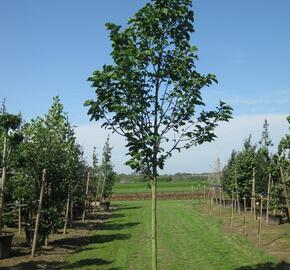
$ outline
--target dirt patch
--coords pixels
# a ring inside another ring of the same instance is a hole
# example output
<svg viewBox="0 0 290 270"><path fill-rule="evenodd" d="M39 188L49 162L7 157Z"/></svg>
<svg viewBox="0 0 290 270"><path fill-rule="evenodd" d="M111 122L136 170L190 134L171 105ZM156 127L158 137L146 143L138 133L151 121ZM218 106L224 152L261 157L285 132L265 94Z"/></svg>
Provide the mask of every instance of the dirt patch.
<svg viewBox="0 0 290 270"><path fill-rule="evenodd" d="M186 200L199 199L203 198L204 194L205 193L199 192L159 192L161 193L157 193L157 199L160 200ZM118 194L113 194L111 198L112 201L125 201L146 200L151 200L151 194L150 192L146 192L144 193L132 193L124 194L126 193Z"/></svg>
<svg viewBox="0 0 290 270"><path fill-rule="evenodd" d="M111 218L114 214L110 212L105 213L98 213L94 215L90 215L85 222L78 221L74 222L73 227L67 230L67 234L63 236L62 232L56 234L52 234L49 240L49 246L37 250L34 258L31 258L30 254L31 250L25 244L25 235L23 231L20 236L16 230L8 228L7 231L11 231L15 234L12 245L12 250L11 257L0 261L0 270L23 270L58 269L68 269L65 264L65 257L70 254L95 241L94 236L90 236L90 232L99 228L107 220Z"/></svg>

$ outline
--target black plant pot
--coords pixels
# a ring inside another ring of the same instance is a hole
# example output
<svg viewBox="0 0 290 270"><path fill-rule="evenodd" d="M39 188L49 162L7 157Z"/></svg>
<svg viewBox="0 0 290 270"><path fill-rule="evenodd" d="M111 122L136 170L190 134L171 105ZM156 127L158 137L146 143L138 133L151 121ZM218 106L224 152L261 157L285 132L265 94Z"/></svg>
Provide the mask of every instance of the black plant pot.
<svg viewBox="0 0 290 270"><path fill-rule="evenodd" d="M100 206L103 211L109 211L110 203L111 202L107 201L105 202L101 202Z"/></svg>
<svg viewBox="0 0 290 270"><path fill-rule="evenodd" d="M267 210L266 209L262 209L262 218L266 218ZM260 216L260 209L256 209L256 218L259 218Z"/></svg>
<svg viewBox="0 0 290 270"><path fill-rule="evenodd" d="M282 220L282 219L281 215L277 215L269 214L268 217L268 224L271 225L280 225Z"/></svg>
<svg viewBox="0 0 290 270"><path fill-rule="evenodd" d="M34 229L33 229L29 226L25 226L25 231L26 241L26 245L30 247L32 246L33 239L34 235Z"/></svg>
<svg viewBox="0 0 290 270"><path fill-rule="evenodd" d="M3 231L1 235L0 233L0 259L8 258L10 254L11 250L11 247L14 234L12 233L4 232Z"/></svg>

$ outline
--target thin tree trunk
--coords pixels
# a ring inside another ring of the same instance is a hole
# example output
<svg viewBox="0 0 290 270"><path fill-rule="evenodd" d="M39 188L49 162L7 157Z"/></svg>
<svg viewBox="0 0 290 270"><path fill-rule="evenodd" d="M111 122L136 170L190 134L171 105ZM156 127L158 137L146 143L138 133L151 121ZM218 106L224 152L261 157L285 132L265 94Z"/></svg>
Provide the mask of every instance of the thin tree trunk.
<svg viewBox="0 0 290 270"><path fill-rule="evenodd" d="M69 217L69 213L70 199L70 191L69 189L68 193L66 205L65 219L63 233L65 236L67 227Z"/></svg>
<svg viewBox="0 0 290 270"><path fill-rule="evenodd" d="M44 193L44 190L46 178L46 169L44 169L42 175L42 179L40 195L39 202L36 219L35 226L33 242L32 247L31 253L31 257L34 257L35 250L37 241L38 231L39 223L40 219L40 215L42 206L42 202Z"/></svg>
<svg viewBox="0 0 290 270"><path fill-rule="evenodd" d="M82 216L82 220L84 223L86 211L87 205L87 201L89 186L90 176L90 172L89 170L87 177L86 188L85 195L84 208Z"/></svg>
<svg viewBox="0 0 290 270"><path fill-rule="evenodd" d="M2 171L0 187L0 235L2 234L3 224L3 218L4 200L4 184L6 177L6 158L7 140L7 136L5 133L4 135L3 149L2 160Z"/></svg>
<svg viewBox="0 0 290 270"><path fill-rule="evenodd" d="M71 193L70 208L69 223L70 227L72 227L74 215L73 213L74 203L73 196Z"/></svg>
<svg viewBox="0 0 290 270"><path fill-rule="evenodd" d="M18 234L21 234L21 199L19 199L18 202Z"/></svg>
<svg viewBox="0 0 290 270"><path fill-rule="evenodd" d="M237 173L235 169L235 184L237 201L238 213L241 214L240 201L238 188L237 177Z"/></svg>
<svg viewBox="0 0 290 270"><path fill-rule="evenodd" d="M254 215L255 220L256 218L256 202L255 195L256 197L255 188L255 176L256 172L254 167L253 169L253 173L252 184L252 198L251 203L252 205L251 210L252 208L252 212Z"/></svg>
<svg viewBox="0 0 290 270"><path fill-rule="evenodd" d="M285 198L285 205L287 209L287 218L289 222L289 209L288 194L287 188L284 176L283 168L280 165L281 181L283 186L283 190Z"/></svg>
<svg viewBox="0 0 290 270"><path fill-rule="evenodd" d="M157 270L157 227L156 210L157 200L156 196L157 184L157 180L155 177L152 182L151 180L152 201L152 237L151 235L152 241L152 270Z"/></svg>
<svg viewBox="0 0 290 270"><path fill-rule="evenodd" d="M266 210L266 223L268 226L269 222L269 203L270 199L271 183L271 173L269 173L268 186L267 195Z"/></svg>

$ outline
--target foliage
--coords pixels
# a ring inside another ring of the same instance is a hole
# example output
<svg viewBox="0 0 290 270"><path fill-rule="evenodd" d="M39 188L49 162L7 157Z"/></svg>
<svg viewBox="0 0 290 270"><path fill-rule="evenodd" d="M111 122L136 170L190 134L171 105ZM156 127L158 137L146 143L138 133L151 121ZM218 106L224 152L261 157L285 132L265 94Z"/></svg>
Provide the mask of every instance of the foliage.
<svg viewBox="0 0 290 270"><path fill-rule="evenodd" d="M111 152L112 148L109 143L109 137L108 137L104 146L103 151L102 163L100 167L100 171L102 182L102 189L101 194L103 201L106 201L111 195L113 190L113 186L115 182L116 177L116 173L113 170L113 166L111 160Z"/></svg>
<svg viewBox="0 0 290 270"><path fill-rule="evenodd" d="M54 230L58 229L61 224L63 211L67 195L70 191L75 196L79 196L78 183L79 179L79 172L82 165L82 153L79 146L76 143L72 127L68 121L67 116L63 111L63 106L60 102L59 97L54 97L52 105L48 113L43 118L39 117L31 121L25 125L23 130L24 140L19 150L18 165L18 173L14 176L13 186L14 184L13 193L14 199L24 199L28 209L28 215L24 216L27 222L32 224L38 202L41 182L42 170L45 168L47 172L46 177L46 183L40 225L41 239Z"/></svg>
<svg viewBox="0 0 290 270"><path fill-rule="evenodd" d="M172 1L156 0L149 3L142 8L128 22L127 29L121 30L121 26L110 23L106 24L112 44L113 65L104 65L102 70L96 70L89 79L95 89L96 100L87 100L84 105L89 106L88 114L95 120L103 119L103 126L125 137L128 142L127 146L130 159L127 163L131 168L148 176L151 180L158 175L158 169L163 169L165 161L174 151L200 144L206 141L212 141L216 137L213 132L219 121L227 121L231 116L231 108L223 102L214 110L205 111L201 109L205 104L201 96L201 89L217 81L213 74L201 75L195 70L195 62L198 58L196 54L197 48L189 43L190 35L193 31L193 14L189 0L176 0Z"/></svg>

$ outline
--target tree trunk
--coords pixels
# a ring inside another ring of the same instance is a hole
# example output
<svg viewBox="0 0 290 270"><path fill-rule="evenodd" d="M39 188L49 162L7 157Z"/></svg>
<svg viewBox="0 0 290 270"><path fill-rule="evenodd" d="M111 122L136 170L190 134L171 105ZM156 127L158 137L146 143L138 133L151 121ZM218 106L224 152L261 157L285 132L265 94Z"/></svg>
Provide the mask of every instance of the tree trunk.
<svg viewBox="0 0 290 270"><path fill-rule="evenodd" d="M68 193L66 205L65 218L63 233L65 236L67 227L69 217L69 213L70 199L70 191L69 189Z"/></svg>
<svg viewBox="0 0 290 270"><path fill-rule="evenodd" d="M86 210L87 204L87 200L89 187L90 175L90 171L89 171L87 176L86 189L85 195L84 208L82 216L82 220L84 223Z"/></svg>
<svg viewBox="0 0 290 270"><path fill-rule="evenodd" d="M18 202L18 234L21 234L21 199L19 199Z"/></svg>
<svg viewBox="0 0 290 270"><path fill-rule="evenodd" d="M270 199L271 183L271 173L269 173L268 185L267 194L266 210L266 223L268 226L269 222L269 203Z"/></svg>
<svg viewBox="0 0 290 270"><path fill-rule="evenodd" d="M2 172L0 186L0 235L2 234L3 224L3 218L4 200L4 184L6 177L6 157L7 139L7 135L4 134L3 155L2 153Z"/></svg>
<svg viewBox="0 0 290 270"><path fill-rule="evenodd" d="M251 206L251 211L254 215L255 220L256 218L256 200L255 196L256 198L255 187L255 176L256 172L255 171L255 167L253 170L252 186L252 191Z"/></svg>
<svg viewBox="0 0 290 270"><path fill-rule="evenodd" d="M69 222L69 226L72 227L73 221L74 215L73 217L73 212L74 202L72 194L71 193L70 208Z"/></svg>
<svg viewBox="0 0 290 270"><path fill-rule="evenodd" d="M156 210L157 202L156 193L157 185L157 181L156 176L151 182L152 201L152 243L152 270L157 270L157 221L156 216L157 208Z"/></svg>
<svg viewBox="0 0 290 270"><path fill-rule="evenodd" d="M34 257L35 250L37 241L38 231L39 223L40 219L40 215L42 206L42 202L44 193L44 190L46 178L46 169L44 169L43 172L42 177L42 181L40 195L39 202L36 219L34 234L33 242L32 247L31 253L31 257Z"/></svg>

